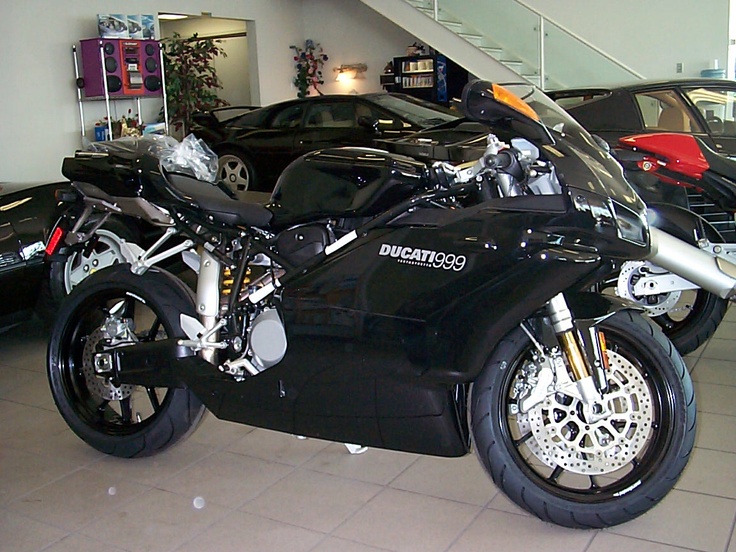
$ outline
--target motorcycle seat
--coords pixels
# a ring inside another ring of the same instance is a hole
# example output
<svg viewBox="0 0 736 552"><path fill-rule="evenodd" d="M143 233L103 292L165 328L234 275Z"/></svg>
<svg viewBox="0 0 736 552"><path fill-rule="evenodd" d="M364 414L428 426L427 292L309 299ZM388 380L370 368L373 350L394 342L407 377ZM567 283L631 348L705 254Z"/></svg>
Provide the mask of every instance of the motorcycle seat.
<svg viewBox="0 0 736 552"><path fill-rule="evenodd" d="M733 160L719 153L711 148L698 136L694 136L709 166L710 170L722 176L732 180L736 180L736 161Z"/></svg>
<svg viewBox="0 0 736 552"><path fill-rule="evenodd" d="M166 173L165 177L173 194L180 200L196 205L212 216L214 221L232 225L240 225L260 227L267 227L273 217L273 213L263 205L239 200L232 198L221 188L217 185L201 181L191 176L175 173Z"/></svg>

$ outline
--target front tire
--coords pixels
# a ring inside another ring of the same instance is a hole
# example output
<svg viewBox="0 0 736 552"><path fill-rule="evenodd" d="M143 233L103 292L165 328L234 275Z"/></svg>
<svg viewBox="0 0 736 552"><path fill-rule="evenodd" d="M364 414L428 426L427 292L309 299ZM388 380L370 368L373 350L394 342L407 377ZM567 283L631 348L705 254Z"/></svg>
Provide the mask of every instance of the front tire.
<svg viewBox="0 0 736 552"><path fill-rule="evenodd" d="M562 393L553 394L523 413L519 407L524 386L533 384L536 351L529 338L520 328L511 332L496 348L471 390L470 413L473 441L481 462L495 483L517 504L545 521L576 528L601 528L629 521L655 506L674 485L686 464L694 444L695 428L695 402L692 384L682 358L657 328L639 315L624 311L608 319L599 326L606 338L610 368L607 372L610 389L604 397L613 414L602 420L587 420L580 401Z"/></svg>
<svg viewBox="0 0 736 552"><path fill-rule="evenodd" d="M141 276L133 275L126 264L103 270L91 276L72 292L61 308L51 335L48 350L48 375L51 391L58 410L71 429L83 440L101 452L122 457L148 456L164 450L186 436L197 426L206 410L200 400L186 387L157 388L115 383L112 379L96 370L95 356L107 346L122 342L151 341L184 336L179 320L180 313L196 316L190 290L169 273L153 269Z"/></svg>

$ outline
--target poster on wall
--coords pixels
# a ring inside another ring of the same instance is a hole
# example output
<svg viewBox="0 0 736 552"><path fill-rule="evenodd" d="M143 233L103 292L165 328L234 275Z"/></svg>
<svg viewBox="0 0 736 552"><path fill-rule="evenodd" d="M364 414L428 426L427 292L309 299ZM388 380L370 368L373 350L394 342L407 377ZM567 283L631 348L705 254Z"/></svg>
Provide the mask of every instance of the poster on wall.
<svg viewBox="0 0 736 552"><path fill-rule="evenodd" d="M156 38L155 33L155 22L154 15L150 14L141 14L141 21L143 38L148 40L152 40Z"/></svg>
<svg viewBox="0 0 736 552"><path fill-rule="evenodd" d="M98 14L98 22L99 36L103 38L129 38L127 19L127 16L122 14Z"/></svg>
<svg viewBox="0 0 736 552"><path fill-rule="evenodd" d="M142 20L141 14L127 14L127 22L129 37L132 39L143 39L143 35Z"/></svg>

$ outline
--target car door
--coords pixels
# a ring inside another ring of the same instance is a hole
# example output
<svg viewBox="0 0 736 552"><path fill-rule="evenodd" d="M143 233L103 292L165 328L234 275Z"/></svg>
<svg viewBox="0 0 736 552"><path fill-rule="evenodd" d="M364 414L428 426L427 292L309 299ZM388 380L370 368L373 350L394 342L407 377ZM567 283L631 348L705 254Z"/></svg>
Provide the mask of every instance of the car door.
<svg viewBox="0 0 736 552"><path fill-rule="evenodd" d="M732 157L736 157L736 85L732 86L722 83L716 83L684 88L683 93L693 107L697 116L706 130L709 137L708 143L716 152Z"/></svg>
<svg viewBox="0 0 736 552"><path fill-rule="evenodd" d="M0 317L3 325L8 322L7 317L21 311L29 311L34 308L40 291L39 285L43 275L43 256L46 236L44 231L48 229L49 207L55 205L51 186L33 188L29 185L0 183L0 193L6 192L0 199Z"/></svg>

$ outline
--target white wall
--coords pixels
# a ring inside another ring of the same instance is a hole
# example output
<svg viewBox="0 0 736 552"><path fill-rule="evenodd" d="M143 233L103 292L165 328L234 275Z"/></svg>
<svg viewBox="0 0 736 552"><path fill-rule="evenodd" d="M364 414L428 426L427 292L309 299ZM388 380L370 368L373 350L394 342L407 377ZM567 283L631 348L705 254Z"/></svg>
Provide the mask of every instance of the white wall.
<svg viewBox="0 0 736 552"><path fill-rule="evenodd" d="M582 1L578 0L524 0L530 5L546 16L558 22L648 78L698 77L702 69L709 69L713 60L718 59L722 69L727 65L729 37L729 22L730 0L643 0L618 0L614 2L599 0ZM684 71L680 74L676 73L676 63L684 63Z"/></svg>
<svg viewBox="0 0 736 552"><path fill-rule="evenodd" d="M3 1L3 16L0 20L0 50L2 54L3 77L0 81L0 118L3 130L0 134L0 181L36 181L61 179L60 167L63 157L71 154L81 145L80 128L71 47L77 40L97 36L96 13L121 12L120 0L97 0L93 2L80 0L26 0L19 2ZM257 43L258 58L257 101L265 104L293 96L290 81L291 66L288 45L304 37L301 0L211 0L205 3L197 0L126 0L123 4L126 13L150 13L167 12L201 14L203 7L214 16L254 20L253 38Z"/></svg>
<svg viewBox="0 0 736 552"><path fill-rule="evenodd" d="M322 69L325 83L321 88L322 93L360 93L380 91L379 77L387 63L397 56L405 55L406 47L418 40L413 36L357 0L304 0L304 27L308 37L320 43L329 58ZM360 78L344 82L336 82L334 68L342 64L354 64L365 63L369 69ZM298 45L303 48L305 42L301 41Z"/></svg>

